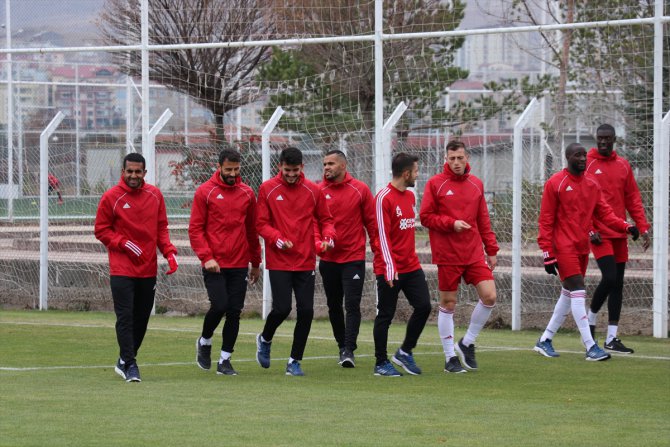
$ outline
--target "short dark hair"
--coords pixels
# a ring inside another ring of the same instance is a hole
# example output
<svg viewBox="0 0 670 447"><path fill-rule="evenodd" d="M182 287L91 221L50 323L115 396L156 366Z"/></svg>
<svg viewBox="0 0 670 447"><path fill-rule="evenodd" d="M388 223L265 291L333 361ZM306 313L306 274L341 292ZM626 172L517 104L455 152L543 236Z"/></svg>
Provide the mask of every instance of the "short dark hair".
<svg viewBox="0 0 670 447"><path fill-rule="evenodd" d="M447 144L446 151L454 151L462 148L463 149L467 151L465 144L461 141L457 140L452 140Z"/></svg>
<svg viewBox="0 0 670 447"><path fill-rule="evenodd" d="M283 149L280 155L279 159L279 163L283 163L289 165L299 165L303 164L303 154L298 148L294 147L288 147Z"/></svg>
<svg viewBox="0 0 670 447"><path fill-rule="evenodd" d="M577 142L573 142L566 147L565 152L565 157L567 158L579 148L585 148L582 144Z"/></svg>
<svg viewBox="0 0 670 447"><path fill-rule="evenodd" d="M146 161L144 157L140 154L135 152L133 152L126 155L123 160L123 164L122 166L124 170L126 167L126 162L137 162L142 163L143 167L143 169L146 169Z"/></svg>
<svg viewBox="0 0 670 447"><path fill-rule="evenodd" d="M345 162L346 160L346 155L343 151L336 149L334 149L327 152L326 152L325 156L334 155L335 155L344 160Z"/></svg>
<svg viewBox="0 0 670 447"><path fill-rule="evenodd" d="M221 166L225 160L235 163L239 163L241 160L241 156L238 151L234 149L227 148L222 150L219 154L219 158L218 162Z"/></svg>
<svg viewBox="0 0 670 447"><path fill-rule="evenodd" d="M391 166L392 170L392 174L394 178L401 177L406 170L412 170L414 163L418 162L419 158L415 155L411 155L403 152L397 154L393 157Z"/></svg>
<svg viewBox="0 0 670 447"><path fill-rule="evenodd" d="M615 128L612 125L608 124L602 124L597 128L596 132L605 131L609 131L613 133L614 134L616 134Z"/></svg>

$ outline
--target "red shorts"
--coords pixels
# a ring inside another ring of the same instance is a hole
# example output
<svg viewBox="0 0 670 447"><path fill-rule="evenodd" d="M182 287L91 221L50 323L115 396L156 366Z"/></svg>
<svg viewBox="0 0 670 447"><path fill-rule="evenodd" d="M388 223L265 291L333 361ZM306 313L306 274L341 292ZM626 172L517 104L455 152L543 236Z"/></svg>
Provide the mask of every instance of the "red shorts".
<svg viewBox="0 0 670 447"><path fill-rule="evenodd" d="M616 263L628 262L628 240L624 238L617 238L615 239L602 239L602 243L598 245L591 244L591 248L595 259L597 260L605 256L614 256Z"/></svg>
<svg viewBox="0 0 670 447"><path fill-rule="evenodd" d="M492 272L487 263L483 259L482 261L467 265L438 265L438 289L441 291L457 291L462 277L466 283L476 285L482 281L489 280L494 280Z"/></svg>
<svg viewBox="0 0 670 447"><path fill-rule="evenodd" d="M561 281L563 281L567 278L577 275L585 276L587 270L588 260L588 254L583 255L571 253L557 253L556 257L558 264L558 270Z"/></svg>

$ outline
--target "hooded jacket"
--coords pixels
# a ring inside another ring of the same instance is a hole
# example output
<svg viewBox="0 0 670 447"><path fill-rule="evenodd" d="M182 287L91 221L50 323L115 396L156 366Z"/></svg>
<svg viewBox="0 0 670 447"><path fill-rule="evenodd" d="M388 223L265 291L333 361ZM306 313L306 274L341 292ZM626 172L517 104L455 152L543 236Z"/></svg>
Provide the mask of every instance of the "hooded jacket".
<svg viewBox="0 0 670 447"><path fill-rule="evenodd" d="M157 276L157 267L156 246L166 259L171 253L177 254L177 250L170 241L165 203L161 191L156 187L144 182L136 189L129 187L121 176L120 182L103 194L98 207L94 229L95 237L107 247L109 256L110 275L144 278ZM122 247L126 240L132 241L142 250L144 262L138 265L131 256L135 256Z"/></svg>
<svg viewBox="0 0 670 447"><path fill-rule="evenodd" d="M426 184L420 211L421 224L429 229L429 234L433 263L439 265L469 265L484 259L484 252L490 256L495 256L499 250L495 234L492 230L483 185L480 179L470 174L470 167L468 163L463 175L456 175L445 162L443 172L432 177ZM454 223L458 219L470 224L472 228L458 233L454 231Z"/></svg>
<svg viewBox="0 0 670 447"><path fill-rule="evenodd" d="M223 182L218 169L209 180L199 186L194 195L188 232L191 246L203 265L210 260L215 260L221 268L247 268L250 262L253 267L259 267L261 260L261 250L256 225L256 198L252 189L237 177L235 184L231 186Z"/></svg>

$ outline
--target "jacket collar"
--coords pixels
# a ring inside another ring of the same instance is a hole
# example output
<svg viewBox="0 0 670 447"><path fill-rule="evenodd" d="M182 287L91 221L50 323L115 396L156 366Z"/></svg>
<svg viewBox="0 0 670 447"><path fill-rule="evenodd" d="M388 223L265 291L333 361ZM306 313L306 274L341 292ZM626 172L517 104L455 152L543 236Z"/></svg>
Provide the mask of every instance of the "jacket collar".
<svg viewBox="0 0 670 447"><path fill-rule="evenodd" d="M233 185L229 185L224 182L221 177L220 173L220 169L217 169L214 173L211 178L211 180L217 184L217 186L224 188L233 188L239 186L241 183L241 176L236 177L235 184Z"/></svg>
<svg viewBox="0 0 670 447"><path fill-rule="evenodd" d="M597 148L593 147L595 148L591 148L588 155L596 159L601 160L614 160L618 157L617 152L613 150L611 154L608 156L604 156L599 153Z"/></svg>
<svg viewBox="0 0 670 447"><path fill-rule="evenodd" d="M305 172L301 172L298 179L296 183L292 184L287 183L283 178L281 171L276 175L275 179L276 178L284 185L288 187L296 186L301 184L304 183L305 178L304 173Z"/></svg>
<svg viewBox="0 0 670 447"><path fill-rule="evenodd" d="M350 182L354 179L353 178L348 171L345 171L345 175L342 181L341 182L337 182L330 180L326 179L325 175L323 178L323 182L327 184L332 186L336 185L345 184Z"/></svg>
<svg viewBox="0 0 670 447"><path fill-rule="evenodd" d="M127 193L131 193L145 189L145 188L147 184L143 179L142 182L138 188L132 188L128 186L124 180L123 175L121 175L118 185L119 186Z"/></svg>
<svg viewBox="0 0 670 447"><path fill-rule="evenodd" d="M469 177L471 168L468 162L466 165L464 174L460 175L455 174L451 169L447 162L446 164L445 162L444 167L443 174L447 176L450 180L457 181L463 181L465 180Z"/></svg>

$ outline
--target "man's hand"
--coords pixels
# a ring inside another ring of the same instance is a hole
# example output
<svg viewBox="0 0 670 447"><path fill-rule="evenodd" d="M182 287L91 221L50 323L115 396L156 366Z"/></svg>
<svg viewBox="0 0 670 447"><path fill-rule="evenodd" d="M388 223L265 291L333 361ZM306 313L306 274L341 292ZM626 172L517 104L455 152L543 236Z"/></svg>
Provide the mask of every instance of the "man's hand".
<svg viewBox="0 0 670 447"><path fill-rule="evenodd" d="M472 227L467 222L460 220L456 220L453 225L455 233L456 232L462 232L462 231L470 229Z"/></svg>
<svg viewBox="0 0 670 447"><path fill-rule="evenodd" d="M549 256L548 253L545 253L544 258L544 265L545 271L549 274L556 276L558 272L558 265L557 261L553 256Z"/></svg>
<svg viewBox="0 0 670 447"><path fill-rule="evenodd" d="M260 268L258 267L251 267L248 274L248 284L251 285L255 284L258 281L260 277Z"/></svg>
<svg viewBox="0 0 670 447"><path fill-rule="evenodd" d="M146 258L143 252L139 246L130 240L126 240L121 243L122 250L123 248L129 256L132 262L137 265L141 265L145 262Z"/></svg>
<svg viewBox="0 0 670 447"><path fill-rule="evenodd" d="M209 272L215 273L219 273L220 271L220 267L217 261L213 259L209 259L211 260L206 261L203 267Z"/></svg>
<svg viewBox="0 0 670 447"><path fill-rule="evenodd" d="M325 238L320 244L320 248L319 253L324 253L333 249L334 247L334 242L332 238Z"/></svg>
<svg viewBox="0 0 670 447"><path fill-rule="evenodd" d="M391 280L387 280L386 282L389 286L389 287L393 288L394 286L394 280L397 281L398 279L398 275L397 271L394 275L394 278Z"/></svg>
<svg viewBox="0 0 670 447"><path fill-rule="evenodd" d="M636 226L632 225L631 225L626 229L627 233L628 233L632 235L632 239L633 241L637 241L640 236L640 234L639 230Z"/></svg>
<svg viewBox="0 0 670 447"><path fill-rule="evenodd" d="M178 262L175 253L171 253L167 256L167 260L169 267L168 271L166 271L166 275L170 275L176 272L178 268Z"/></svg>
<svg viewBox="0 0 670 447"><path fill-rule="evenodd" d="M497 257L495 256L488 256L487 254L486 260L489 267L492 272L495 268L497 264Z"/></svg>
<svg viewBox="0 0 670 447"><path fill-rule="evenodd" d="M590 242L595 245L599 245L602 243L602 239L600 234L596 231L591 231L589 232Z"/></svg>
<svg viewBox="0 0 670 447"><path fill-rule="evenodd" d="M292 248L293 244L290 240L286 240L278 239L276 243L277 247L281 250L288 250Z"/></svg>
<svg viewBox="0 0 670 447"><path fill-rule="evenodd" d="M651 240L650 242L650 237L648 232L646 232L641 234L642 240L642 246L644 251L646 251L650 246Z"/></svg>

